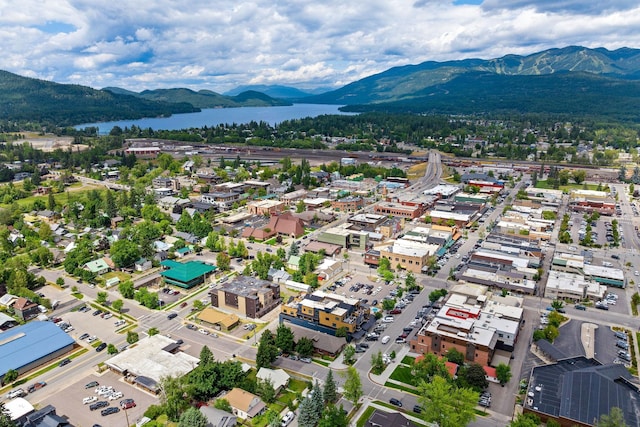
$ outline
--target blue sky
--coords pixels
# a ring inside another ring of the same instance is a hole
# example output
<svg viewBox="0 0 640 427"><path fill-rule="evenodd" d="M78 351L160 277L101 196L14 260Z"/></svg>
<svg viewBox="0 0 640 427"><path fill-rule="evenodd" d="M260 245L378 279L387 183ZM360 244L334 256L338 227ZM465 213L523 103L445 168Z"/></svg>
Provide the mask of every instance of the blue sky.
<svg viewBox="0 0 640 427"><path fill-rule="evenodd" d="M375 0L348 2L341 0L251 0L130 0L126 2L109 0L52 0L44 6L41 0L8 0L0 4L0 69L31 77L95 87L116 86L136 91L158 88L185 87L223 92L239 85L254 84L282 84L301 88L338 87L395 66L475 57L488 59L510 54L528 54L549 48L576 45L614 49L622 47L640 48L640 4L635 0L612 0L605 2L566 0Z"/></svg>

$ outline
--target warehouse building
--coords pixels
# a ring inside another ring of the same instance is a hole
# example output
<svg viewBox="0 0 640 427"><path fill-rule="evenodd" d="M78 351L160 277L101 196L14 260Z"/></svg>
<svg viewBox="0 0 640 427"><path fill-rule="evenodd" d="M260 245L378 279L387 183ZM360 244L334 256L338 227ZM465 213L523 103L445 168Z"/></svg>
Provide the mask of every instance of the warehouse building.
<svg viewBox="0 0 640 427"><path fill-rule="evenodd" d="M65 354L73 349L75 341L52 322L33 321L27 324L10 329L0 333L0 379L11 369L16 370L21 374L51 361Z"/></svg>

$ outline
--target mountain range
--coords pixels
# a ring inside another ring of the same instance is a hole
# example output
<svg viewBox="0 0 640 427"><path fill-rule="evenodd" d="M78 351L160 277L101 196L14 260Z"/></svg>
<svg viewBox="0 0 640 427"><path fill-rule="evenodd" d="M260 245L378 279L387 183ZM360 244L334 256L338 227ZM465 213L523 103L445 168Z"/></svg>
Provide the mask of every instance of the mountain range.
<svg viewBox="0 0 640 427"><path fill-rule="evenodd" d="M470 59L442 62L431 61L394 68L356 81L338 89L318 94L285 86L242 86L224 94L206 90L195 91L183 88L147 90L138 93L115 87L109 87L99 90L77 85L68 85L27 78L0 70L0 119L41 121L64 125L88 122L158 116L195 111L205 108L288 105L292 102L319 103L344 105L343 109L351 111L380 111L459 114L478 113L544 113L597 116L617 121L638 121L640 106L640 49L623 48L611 51L603 48L593 49L577 46L551 49L525 56L509 55L494 59Z"/></svg>

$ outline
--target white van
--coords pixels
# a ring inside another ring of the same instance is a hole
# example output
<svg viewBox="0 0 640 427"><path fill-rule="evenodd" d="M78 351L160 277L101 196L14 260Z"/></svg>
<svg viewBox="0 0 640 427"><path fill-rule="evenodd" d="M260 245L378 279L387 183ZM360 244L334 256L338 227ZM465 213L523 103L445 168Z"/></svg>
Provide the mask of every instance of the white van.
<svg viewBox="0 0 640 427"><path fill-rule="evenodd" d="M283 418L281 422L281 426L284 427L288 426L289 424L293 419L295 415L294 412L290 411L288 411L286 415Z"/></svg>
<svg viewBox="0 0 640 427"><path fill-rule="evenodd" d="M392 316L387 316L383 318L382 322L385 323L390 323L394 322L394 317Z"/></svg>
<svg viewBox="0 0 640 427"><path fill-rule="evenodd" d="M384 336L381 341L382 344L387 344L390 340L390 336Z"/></svg>

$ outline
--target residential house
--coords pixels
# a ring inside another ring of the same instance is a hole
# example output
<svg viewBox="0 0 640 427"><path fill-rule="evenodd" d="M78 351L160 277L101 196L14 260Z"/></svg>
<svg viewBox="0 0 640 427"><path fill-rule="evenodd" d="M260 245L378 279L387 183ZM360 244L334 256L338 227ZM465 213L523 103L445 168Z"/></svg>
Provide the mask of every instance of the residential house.
<svg viewBox="0 0 640 427"><path fill-rule="evenodd" d="M233 414L242 419L251 419L263 413L267 408L266 404L257 396L242 389L238 388L234 388L227 393L227 394L222 397L227 400L231 407Z"/></svg>
<svg viewBox="0 0 640 427"><path fill-rule="evenodd" d="M21 320L26 321L36 317L40 314L37 304L23 297L19 297L13 304L12 307L16 316Z"/></svg>
<svg viewBox="0 0 640 427"><path fill-rule="evenodd" d="M263 381L269 381L276 392L276 394L283 389L287 387L290 377L283 369L279 369L273 370L265 367L261 367L257 373L256 378Z"/></svg>
<svg viewBox="0 0 640 427"><path fill-rule="evenodd" d="M101 258L102 259L98 259L85 263L83 268L97 275L103 274L109 271L110 267L105 260Z"/></svg>
<svg viewBox="0 0 640 427"><path fill-rule="evenodd" d="M200 412L207 418L207 423L206 427L235 427L237 424L237 417L230 413L223 410L218 409L214 407L204 405L199 408Z"/></svg>
<svg viewBox="0 0 640 427"><path fill-rule="evenodd" d="M408 419L402 414L398 412L389 412L383 411L379 409L375 409L371 416L366 422L364 427L385 427L389 426L398 427L418 427L418 425Z"/></svg>
<svg viewBox="0 0 640 427"><path fill-rule="evenodd" d="M141 272L146 271L152 268L152 261L145 258L141 258L136 261L134 266L135 270Z"/></svg>

